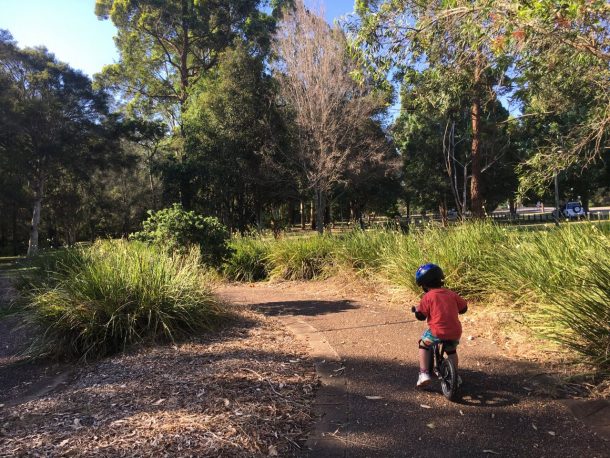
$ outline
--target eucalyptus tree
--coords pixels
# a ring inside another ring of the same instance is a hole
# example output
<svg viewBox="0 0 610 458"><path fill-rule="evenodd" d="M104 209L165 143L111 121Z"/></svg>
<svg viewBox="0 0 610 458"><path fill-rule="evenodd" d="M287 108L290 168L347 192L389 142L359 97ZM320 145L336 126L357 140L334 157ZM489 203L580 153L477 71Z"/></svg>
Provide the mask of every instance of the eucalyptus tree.
<svg viewBox="0 0 610 458"><path fill-rule="evenodd" d="M523 104L524 126L531 140L529 155L521 170L521 192L544 189L555 175L565 170L567 174L582 173L588 166L597 169L599 163L606 159L610 144L610 4L603 0L535 0L528 2L502 0L493 4L496 11L489 33L493 35L498 46L514 55L517 88L517 96Z"/></svg>
<svg viewBox="0 0 610 458"><path fill-rule="evenodd" d="M118 31L115 40L119 53L119 61L104 68L99 78L100 83L116 90L119 98L127 103L126 109L137 115L162 116L178 134L177 153L182 164L188 163L187 151L184 147L185 134L183 117L188 107L192 89L217 63L220 55L237 40L243 40L248 43L252 54L263 54L267 52L271 33L274 29L276 20L274 16L264 12L262 7L269 6L276 10L281 4L282 0L165 0L96 0L95 11L99 18L112 20ZM188 182L189 176L182 176L180 185L181 199L184 205L189 206L191 197Z"/></svg>
<svg viewBox="0 0 610 458"><path fill-rule="evenodd" d="M364 126L383 112L387 102L387 98L366 84L358 82L352 77L357 65L348 57L346 39L339 27L329 25L321 15L306 8L302 0L295 1L294 10L286 12L275 37L273 71L279 85L279 99L290 122L294 126L293 135L296 145L289 153L286 159L298 173L304 188L315 194L316 228L321 234L324 229L324 217L329 195L335 186L346 181L349 170L360 171L367 163L384 161L385 157L386 139L380 140L378 136L362 135Z"/></svg>
<svg viewBox="0 0 610 458"><path fill-rule="evenodd" d="M482 187L482 175L486 160L481 142L481 117L483 106L496 100L506 80L505 73L510 63L506 55L497 52L486 28L493 19L492 0L462 0L426 2L419 0L357 0L356 5L357 18L347 26L352 34L354 51L377 73L396 72L406 86L418 85L414 90L428 91L428 97L435 100L438 111L459 107L466 101L470 107L470 180L471 209L475 216L483 216L484 191Z"/></svg>
<svg viewBox="0 0 610 458"><path fill-rule="evenodd" d="M10 86L11 113L8 121L4 126L10 133L0 138L0 152L7 157L13 169L19 172L27 184L32 203L32 214L28 254L33 255L38 251L41 214L47 186L63 169L88 169L94 163L103 161L111 143L108 133L108 123L112 124L108 117L106 97L104 93L93 90L91 82L87 76L58 61L45 48L19 49L8 34L3 34L0 44L0 79Z"/></svg>

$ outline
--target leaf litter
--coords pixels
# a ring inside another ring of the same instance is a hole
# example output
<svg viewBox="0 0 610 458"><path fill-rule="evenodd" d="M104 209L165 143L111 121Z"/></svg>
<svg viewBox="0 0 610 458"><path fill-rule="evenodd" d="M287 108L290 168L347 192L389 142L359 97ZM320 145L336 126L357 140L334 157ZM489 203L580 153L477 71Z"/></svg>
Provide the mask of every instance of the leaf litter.
<svg viewBox="0 0 610 458"><path fill-rule="evenodd" d="M0 410L0 456L62 456L66 455L122 457L156 456L252 457L296 455L303 446L314 422L311 409L318 380L306 348L276 321L251 311L241 310L232 326L206 337L174 346L145 348L79 368L74 381L67 386L44 397Z"/></svg>

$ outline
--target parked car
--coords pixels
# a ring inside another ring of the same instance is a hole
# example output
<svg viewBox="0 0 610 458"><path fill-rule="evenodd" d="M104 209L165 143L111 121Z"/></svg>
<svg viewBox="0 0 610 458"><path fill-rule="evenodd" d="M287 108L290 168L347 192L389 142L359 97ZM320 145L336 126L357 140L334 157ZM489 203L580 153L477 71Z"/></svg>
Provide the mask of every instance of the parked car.
<svg viewBox="0 0 610 458"><path fill-rule="evenodd" d="M560 215L558 216L568 219L580 219L586 217L586 212L581 202L573 201L574 202L569 202L560 208ZM554 218L556 215L556 211L554 211L553 214Z"/></svg>

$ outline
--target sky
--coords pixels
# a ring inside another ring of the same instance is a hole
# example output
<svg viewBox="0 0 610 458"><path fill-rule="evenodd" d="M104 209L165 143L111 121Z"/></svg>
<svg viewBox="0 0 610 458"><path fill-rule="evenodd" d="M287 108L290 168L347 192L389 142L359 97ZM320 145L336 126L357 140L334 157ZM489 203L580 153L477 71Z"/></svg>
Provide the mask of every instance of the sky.
<svg viewBox="0 0 610 458"><path fill-rule="evenodd" d="M100 71L104 65L112 63L118 58L113 39L115 29L111 22L98 20L94 13L95 0L0 0L0 29L8 29L21 48L43 45L61 61L65 62L91 76ZM354 0L327 0L324 8L328 20L331 21L353 10Z"/></svg>

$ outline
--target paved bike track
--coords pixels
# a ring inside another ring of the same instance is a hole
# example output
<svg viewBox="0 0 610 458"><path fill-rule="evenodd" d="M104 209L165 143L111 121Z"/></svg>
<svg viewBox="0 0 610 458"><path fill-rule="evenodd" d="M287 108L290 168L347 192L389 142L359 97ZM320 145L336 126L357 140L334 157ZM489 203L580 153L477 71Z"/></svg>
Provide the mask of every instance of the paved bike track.
<svg viewBox="0 0 610 458"><path fill-rule="evenodd" d="M491 341L480 338L468 341L469 325L464 322L464 337L460 346L460 372L464 380L462 400L454 404L443 399L438 382L428 391L415 390L417 374L417 340L425 325L416 321L406 308L352 292L318 284L291 283L223 286L218 292L226 301L248 305L270 315L278 316L289 328L310 341L321 379L316 408L320 418L305 455L313 457L494 457L610 457L610 444L573 417L564 403L545 394L541 374L544 370L535 364L507 359ZM405 302L409 307L415 299L411 297Z"/></svg>

